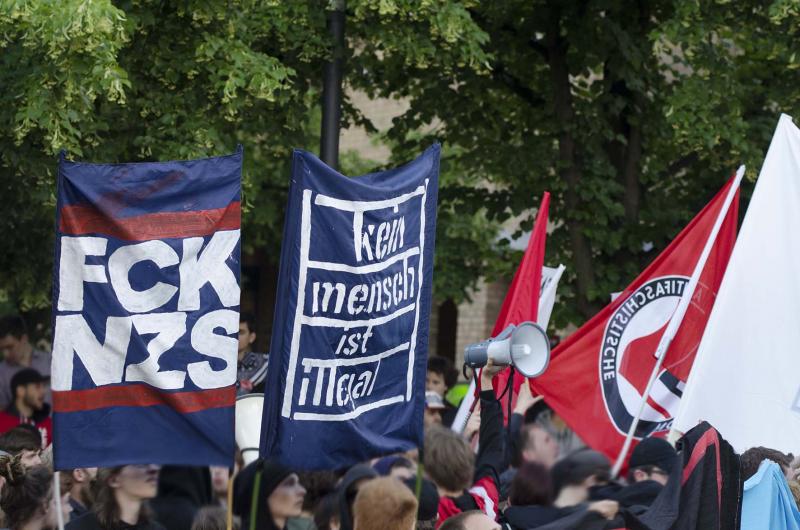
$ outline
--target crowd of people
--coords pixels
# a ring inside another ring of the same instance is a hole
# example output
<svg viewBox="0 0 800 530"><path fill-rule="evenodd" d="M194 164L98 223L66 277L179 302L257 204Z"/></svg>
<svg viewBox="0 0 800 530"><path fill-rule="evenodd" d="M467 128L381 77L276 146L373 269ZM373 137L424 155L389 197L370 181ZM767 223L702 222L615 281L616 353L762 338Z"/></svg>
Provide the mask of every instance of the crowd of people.
<svg viewBox="0 0 800 530"><path fill-rule="evenodd" d="M558 528L558 522L573 520L576 514L589 514L599 520L612 520L620 509L644 511L652 504L682 462L671 444L659 438L644 439L633 449L625 477L613 478L608 457L586 447L555 412L523 384L506 425L491 379L503 368L489 364L478 377L479 402L462 432L452 429L457 404L450 401L458 375L449 359L430 357L426 381L424 450L386 456L345 469L311 472L289 469L277 462L259 459L245 466L239 454L235 468L140 465L62 470L55 481L52 467L49 383L50 355L33 346L21 317L0 318L0 401L0 528L15 530L56 529L60 518L69 530L222 530L230 525L243 530L320 530L501 529ZM238 395L263 391L268 355L251 351L255 341L254 318L243 314L239 332ZM800 498L800 485L796 480L798 464L791 455L756 447L741 456L743 479L755 474L764 459L779 463L796 498Z"/></svg>

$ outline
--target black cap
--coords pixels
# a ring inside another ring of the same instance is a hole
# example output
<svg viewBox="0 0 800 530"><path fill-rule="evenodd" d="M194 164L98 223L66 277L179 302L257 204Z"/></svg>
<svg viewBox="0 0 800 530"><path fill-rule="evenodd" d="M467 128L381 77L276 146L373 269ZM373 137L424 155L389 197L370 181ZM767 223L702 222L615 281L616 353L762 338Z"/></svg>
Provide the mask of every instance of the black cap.
<svg viewBox="0 0 800 530"><path fill-rule="evenodd" d="M418 519L421 521L435 520L438 513L438 507L440 499L436 486L429 480L423 479L421 492L419 500L418 513ZM410 490L416 493L416 476L403 481Z"/></svg>
<svg viewBox="0 0 800 530"><path fill-rule="evenodd" d="M12 395L16 395L16 390L18 386L24 386L30 384L47 382L51 378L48 376L44 376L36 370L32 368L23 368L13 375L11 379L10 384Z"/></svg>
<svg viewBox="0 0 800 530"><path fill-rule="evenodd" d="M260 481L259 495L262 500L270 496L280 483L292 473L290 469L277 462L259 459L246 466L234 479L234 494L233 513L249 519L251 511L252 498L257 472L261 470L262 474Z"/></svg>
<svg viewBox="0 0 800 530"><path fill-rule="evenodd" d="M633 450L629 462L629 469L645 466L656 466L668 473L672 472L678 462L677 453L675 449L663 438L644 438Z"/></svg>

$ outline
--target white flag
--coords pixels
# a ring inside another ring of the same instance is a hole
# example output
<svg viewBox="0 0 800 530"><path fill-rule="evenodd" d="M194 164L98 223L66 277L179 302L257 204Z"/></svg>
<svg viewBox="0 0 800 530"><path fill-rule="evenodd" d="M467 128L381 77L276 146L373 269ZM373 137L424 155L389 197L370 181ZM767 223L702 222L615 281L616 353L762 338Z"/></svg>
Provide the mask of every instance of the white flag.
<svg viewBox="0 0 800 530"><path fill-rule="evenodd" d="M561 263L557 268L543 266L542 271L541 288L540 292L537 322L543 329L547 329L554 305L556 296L557 287L565 268ZM458 433L463 432L465 426L468 419L470 409L475 398L475 380L473 378L466 394L460 405L455 418L450 428Z"/></svg>
<svg viewBox="0 0 800 530"><path fill-rule="evenodd" d="M764 446L795 454L800 448L800 132L788 115L782 115L770 146L695 360L674 424L674 429L685 432L702 420L708 421L740 452L754 446Z"/></svg>

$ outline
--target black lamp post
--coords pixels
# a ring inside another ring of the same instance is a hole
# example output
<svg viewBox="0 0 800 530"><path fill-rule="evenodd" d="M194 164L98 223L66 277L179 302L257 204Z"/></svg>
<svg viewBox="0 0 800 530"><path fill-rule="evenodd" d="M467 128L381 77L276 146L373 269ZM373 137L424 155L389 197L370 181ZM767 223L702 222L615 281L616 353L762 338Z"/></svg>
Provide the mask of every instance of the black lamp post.
<svg viewBox="0 0 800 530"><path fill-rule="evenodd" d="M322 161L334 168L338 168L342 89L343 69L345 45L344 37L345 15L345 0L330 0L327 15L327 25L333 44L333 51L332 60L325 63L323 77L322 108L321 142L320 151Z"/></svg>

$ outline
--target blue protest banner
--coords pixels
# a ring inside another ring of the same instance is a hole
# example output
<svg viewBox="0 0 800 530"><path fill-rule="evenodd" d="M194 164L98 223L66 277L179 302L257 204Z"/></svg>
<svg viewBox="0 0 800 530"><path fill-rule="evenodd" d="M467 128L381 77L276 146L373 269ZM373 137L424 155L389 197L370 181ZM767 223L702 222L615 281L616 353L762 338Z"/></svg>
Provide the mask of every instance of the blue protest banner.
<svg viewBox="0 0 800 530"><path fill-rule="evenodd" d="M53 307L54 335L52 373L54 420L54 457L56 469L134 464L232 465L234 452L234 411L240 286L240 211L242 148L232 155L199 160L161 163L95 164L59 161Z"/></svg>
<svg viewBox="0 0 800 530"><path fill-rule="evenodd" d="M281 256L279 281L265 397L261 445L261 456L277 459L296 469L329 469L345 467L372 457L411 449L421 444L431 295L440 148L437 143L410 164L388 171L348 179L309 153L295 150Z"/></svg>

